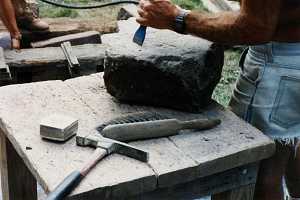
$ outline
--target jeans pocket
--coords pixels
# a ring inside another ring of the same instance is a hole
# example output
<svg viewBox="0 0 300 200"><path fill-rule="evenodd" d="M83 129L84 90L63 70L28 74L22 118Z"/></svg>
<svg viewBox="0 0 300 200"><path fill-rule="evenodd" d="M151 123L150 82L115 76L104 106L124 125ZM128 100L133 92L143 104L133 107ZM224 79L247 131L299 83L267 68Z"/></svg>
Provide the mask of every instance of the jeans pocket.
<svg viewBox="0 0 300 200"><path fill-rule="evenodd" d="M280 80L279 87L276 96L273 108L272 109L270 116L270 121L284 128L289 128L295 125L300 123L300 77L284 76L282 76Z"/></svg>

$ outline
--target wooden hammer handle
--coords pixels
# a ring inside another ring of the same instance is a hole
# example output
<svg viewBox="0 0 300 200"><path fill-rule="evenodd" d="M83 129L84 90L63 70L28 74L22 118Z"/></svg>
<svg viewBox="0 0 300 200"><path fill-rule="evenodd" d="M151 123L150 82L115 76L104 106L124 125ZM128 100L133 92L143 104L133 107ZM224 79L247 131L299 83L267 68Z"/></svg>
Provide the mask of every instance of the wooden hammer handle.
<svg viewBox="0 0 300 200"><path fill-rule="evenodd" d="M93 153L89 160L86 162L81 170L76 170L71 173L50 193L45 200L61 200L65 198L80 182L93 167L103 158L107 155L107 151L103 149L97 148Z"/></svg>
<svg viewBox="0 0 300 200"><path fill-rule="evenodd" d="M79 184L83 177L79 170L75 170L66 177L55 189L55 190L50 193L45 200L61 200L65 197Z"/></svg>

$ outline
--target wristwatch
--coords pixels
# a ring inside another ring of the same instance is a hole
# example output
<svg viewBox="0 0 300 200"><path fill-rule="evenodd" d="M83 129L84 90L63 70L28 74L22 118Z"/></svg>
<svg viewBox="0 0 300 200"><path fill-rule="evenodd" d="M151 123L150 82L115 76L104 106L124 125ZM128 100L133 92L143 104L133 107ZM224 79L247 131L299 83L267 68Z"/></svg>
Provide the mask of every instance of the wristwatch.
<svg viewBox="0 0 300 200"><path fill-rule="evenodd" d="M22 38L22 36L20 32L19 33L12 35L11 33L11 39L19 40L19 42Z"/></svg>
<svg viewBox="0 0 300 200"><path fill-rule="evenodd" d="M186 26L185 19L186 15L190 12L189 10L181 9L181 10L179 14L179 15L176 16L175 20L175 24L174 29L177 33L184 34L185 32Z"/></svg>

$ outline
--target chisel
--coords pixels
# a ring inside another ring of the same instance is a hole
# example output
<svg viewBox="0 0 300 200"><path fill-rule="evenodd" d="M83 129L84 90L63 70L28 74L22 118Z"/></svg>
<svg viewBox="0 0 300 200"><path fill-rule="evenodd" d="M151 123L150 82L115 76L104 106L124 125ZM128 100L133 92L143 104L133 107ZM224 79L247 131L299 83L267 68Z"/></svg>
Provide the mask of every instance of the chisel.
<svg viewBox="0 0 300 200"><path fill-rule="evenodd" d="M137 29L137 30L134 35L133 39L133 43L134 42L139 45L142 46L145 39L146 33L146 31L147 27L142 25Z"/></svg>

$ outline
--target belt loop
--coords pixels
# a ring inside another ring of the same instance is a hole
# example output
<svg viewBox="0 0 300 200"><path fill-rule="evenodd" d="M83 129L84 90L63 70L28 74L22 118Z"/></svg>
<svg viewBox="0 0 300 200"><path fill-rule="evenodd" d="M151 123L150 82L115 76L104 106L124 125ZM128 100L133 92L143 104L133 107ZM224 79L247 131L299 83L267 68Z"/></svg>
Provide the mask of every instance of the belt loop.
<svg viewBox="0 0 300 200"><path fill-rule="evenodd" d="M267 49L266 60L267 62L272 63L273 61L273 42L270 42L266 44Z"/></svg>
<svg viewBox="0 0 300 200"><path fill-rule="evenodd" d="M246 47L243 51L240 57L239 64L239 66L242 72L244 69L244 64L247 54L249 50L249 47Z"/></svg>

